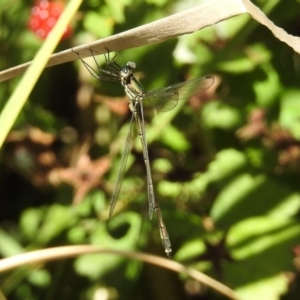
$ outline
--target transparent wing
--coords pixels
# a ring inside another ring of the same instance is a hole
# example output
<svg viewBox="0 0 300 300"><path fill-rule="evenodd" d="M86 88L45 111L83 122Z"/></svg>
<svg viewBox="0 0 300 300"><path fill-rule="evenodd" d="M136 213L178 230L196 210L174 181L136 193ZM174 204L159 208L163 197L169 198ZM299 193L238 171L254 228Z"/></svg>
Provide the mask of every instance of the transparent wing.
<svg viewBox="0 0 300 300"><path fill-rule="evenodd" d="M132 126L134 116L132 113L132 117L130 122L129 129L126 139L125 144L122 155L117 178L112 196L110 204L109 217L113 216L112 215L118 199L123 179L125 170L126 168L129 151L130 150Z"/></svg>
<svg viewBox="0 0 300 300"><path fill-rule="evenodd" d="M203 92L213 85L214 81L214 77L210 75L206 76L187 81L175 84L165 88L162 88L151 91L144 94L143 99L149 102L151 106L155 108L158 111L166 112L174 108L177 104L179 100L185 100L191 97L191 96L199 94Z"/></svg>

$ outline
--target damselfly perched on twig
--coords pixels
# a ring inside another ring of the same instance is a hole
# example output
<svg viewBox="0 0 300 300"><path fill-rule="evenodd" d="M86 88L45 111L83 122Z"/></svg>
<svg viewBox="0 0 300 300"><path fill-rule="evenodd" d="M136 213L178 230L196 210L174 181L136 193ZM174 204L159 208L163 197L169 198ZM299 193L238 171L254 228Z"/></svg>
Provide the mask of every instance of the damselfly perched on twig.
<svg viewBox="0 0 300 300"><path fill-rule="evenodd" d="M143 152L143 156L146 168L148 200L149 204L149 214L151 220L154 210L157 217L162 243L166 253L169 258L172 251L169 236L165 225L163 219L159 204L155 197L148 153L144 120L144 116L143 103L148 101L152 107L159 111L164 112L173 109L177 104L179 100L185 100L194 95L200 94L212 86L214 82L214 77L209 75L179 83L163 88L157 89L152 91L146 92L138 80L134 76L133 71L136 66L134 62L127 62L126 66L122 67L115 61L116 54L111 60L108 50L105 56L107 69L100 68L92 52L97 68L97 71L88 64L77 54L87 69L93 77L102 80L120 82L124 88L125 92L129 98L129 105L132 115L129 126L129 131L127 135L121 160L117 178L111 200L109 216L112 216L120 191L129 153L133 120L135 120L138 128L138 133L141 141Z"/></svg>

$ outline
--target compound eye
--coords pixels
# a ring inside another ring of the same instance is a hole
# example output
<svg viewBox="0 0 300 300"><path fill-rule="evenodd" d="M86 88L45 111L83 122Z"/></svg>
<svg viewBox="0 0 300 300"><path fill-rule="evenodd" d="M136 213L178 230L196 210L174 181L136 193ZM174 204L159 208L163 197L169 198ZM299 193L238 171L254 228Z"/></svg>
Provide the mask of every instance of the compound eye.
<svg viewBox="0 0 300 300"><path fill-rule="evenodd" d="M127 68L123 68L121 71L121 76L126 78L127 77L130 75L130 70Z"/></svg>
<svg viewBox="0 0 300 300"><path fill-rule="evenodd" d="M129 67L132 69L135 69L136 68L136 64L133 62L128 62L127 65Z"/></svg>

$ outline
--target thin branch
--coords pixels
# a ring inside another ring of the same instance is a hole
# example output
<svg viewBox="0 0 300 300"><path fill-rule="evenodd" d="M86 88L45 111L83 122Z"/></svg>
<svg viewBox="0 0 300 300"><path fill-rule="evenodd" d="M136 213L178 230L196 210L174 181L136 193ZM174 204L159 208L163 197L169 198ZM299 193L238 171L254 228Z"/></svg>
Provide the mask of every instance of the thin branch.
<svg viewBox="0 0 300 300"><path fill-rule="evenodd" d="M87 44L76 47L74 49L83 58L91 56L90 48L97 53L101 54L106 53L106 49L113 51L117 51L161 42L174 37L194 32L217 23L221 21L246 12L241 0L207 0L200 5L195 7L156 21L127 31ZM47 67L56 65L72 61L77 60L78 56L70 49L69 49L55 54L51 56L48 62ZM23 74L31 62L29 62L1 72L0 73L0 82Z"/></svg>
<svg viewBox="0 0 300 300"><path fill-rule="evenodd" d="M141 261L174 271L175 272L183 274L203 283L208 286L229 298L229 299L238 300L238 296L231 289L226 286L203 273L191 268L186 267L179 263L169 259L143 253L139 252L135 252L116 250L90 245L77 245L75 246L67 246L44 249L21 254L0 260L0 272L11 270L11 269L26 265L73 257L85 254L97 253L102 254L119 255L127 258Z"/></svg>
<svg viewBox="0 0 300 300"><path fill-rule="evenodd" d="M114 35L91 43L78 46L74 48L74 50L80 54L82 58L91 56L90 49L99 54L105 53L107 48L111 51L117 51L161 42L174 37L195 32L205 27L210 26L237 15L247 13L254 19L269 29L274 35L274 36L294 49L294 51L300 53L300 38L288 34L281 28L276 26L272 21L268 19L264 13L249 0L207 0L198 6L145 25ZM48 67L72 61L78 59L77 55L72 51L73 49L68 49L51 56L46 66ZM0 72L0 82L17 76L23 74L31 63L29 62Z"/></svg>

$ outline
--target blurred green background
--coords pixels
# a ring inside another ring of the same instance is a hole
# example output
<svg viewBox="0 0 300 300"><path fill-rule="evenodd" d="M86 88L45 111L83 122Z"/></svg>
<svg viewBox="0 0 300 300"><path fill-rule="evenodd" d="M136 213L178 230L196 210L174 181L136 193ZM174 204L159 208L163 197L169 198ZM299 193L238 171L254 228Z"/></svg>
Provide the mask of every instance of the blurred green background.
<svg viewBox="0 0 300 300"><path fill-rule="evenodd" d="M136 75L147 91L208 74L215 75L215 83L208 91L191 99L180 109L155 115L150 111L146 112L146 128L155 190L171 240L174 259L202 271L234 289L242 299L300 299L300 225L299 221L300 193L300 62L298 54L247 15L241 15L195 33L161 43L120 52L116 59L121 66L132 60L137 64ZM113 217L108 220L108 210L130 117L128 101L120 84L112 82L100 82L93 78L79 61L45 69L0 153L0 258L32 250L65 245L92 244L124 250L141 251L164 256L156 220L149 221L144 162L138 137L134 142L118 203ZM32 267L20 268L0 275L0 288L8 299L203 299L224 299L212 291L189 279L158 268L112 255L88 255L74 259L62 260ZM83 3L72 24L73 35L59 44L57 52L133 28L197 5L201 1L181 1L159 0L138 1L88 0ZM3 1L0 10L0 69L4 70L32 59L42 43L27 27L33 2L29 1ZM300 1L253 0L273 22L295 36L300 34ZM1 110L18 83L19 77L0 84L0 106ZM99 64L105 63L103 55L98 57Z"/></svg>

